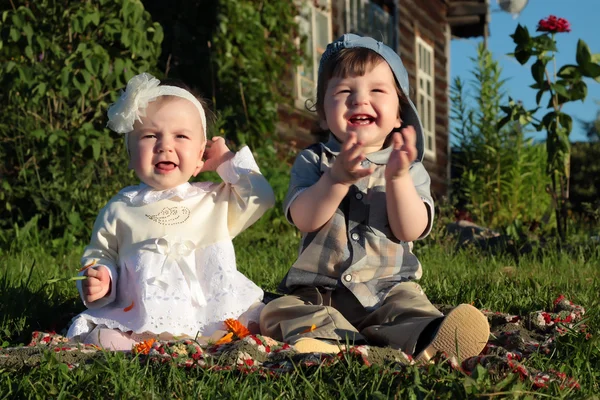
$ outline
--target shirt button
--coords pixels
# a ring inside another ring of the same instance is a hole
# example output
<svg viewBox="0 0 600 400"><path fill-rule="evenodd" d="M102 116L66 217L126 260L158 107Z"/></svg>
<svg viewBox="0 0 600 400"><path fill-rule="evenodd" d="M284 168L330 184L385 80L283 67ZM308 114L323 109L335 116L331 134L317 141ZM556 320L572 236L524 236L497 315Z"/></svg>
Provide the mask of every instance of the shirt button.
<svg viewBox="0 0 600 400"><path fill-rule="evenodd" d="M356 193L355 198L359 200L361 200L363 198L363 194L359 192L360 193Z"/></svg>
<svg viewBox="0 0 600 400"><path fill-rule="evenodd" d="M356 241L358 241L360 237L358 233L352 233L351 236L352 239Z"/></svg>
<svg viewBox="0 0 600 400"><path fill-rule="evenodd" d="M350 274L348 274L344 276L344 280L347 282L350 282L352 279L352 275Z"/></svg>

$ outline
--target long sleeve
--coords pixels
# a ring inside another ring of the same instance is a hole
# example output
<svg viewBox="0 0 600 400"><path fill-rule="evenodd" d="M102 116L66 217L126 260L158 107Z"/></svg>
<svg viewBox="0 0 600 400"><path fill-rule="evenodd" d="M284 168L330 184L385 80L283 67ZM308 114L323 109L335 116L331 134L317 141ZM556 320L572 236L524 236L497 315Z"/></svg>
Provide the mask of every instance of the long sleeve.
<svg viewBox="0 0 600 400"><path fill-rule="evenodd" d="M229 233L232 239L256 221L270 208L275 204L274 192L268 182L261 173L248 147L243 147L232 159L220 165L217 170L224 183L218 188L219 198L224 199L228 202L228 212L227 221Z"/></svg>
<svg viewBox="0 0 600 400"><path fill-rule="evenodd" d="M102 209L95 222L92 233L90 243L85 249L81 261L82 267L95 262L94 267L100 266L104 266L108 269L111 279L111 287L109 295L92 303L86 302L83 297L82 286L82 281L77 281L77 287L84 305L90 309L102 307L114 301L116 297L117 291L118 269L117 271L118 250L116 230L117 220L111 208L111 203L110 203ZM83 275L85 271L81 271L78 275Z"/></svg>

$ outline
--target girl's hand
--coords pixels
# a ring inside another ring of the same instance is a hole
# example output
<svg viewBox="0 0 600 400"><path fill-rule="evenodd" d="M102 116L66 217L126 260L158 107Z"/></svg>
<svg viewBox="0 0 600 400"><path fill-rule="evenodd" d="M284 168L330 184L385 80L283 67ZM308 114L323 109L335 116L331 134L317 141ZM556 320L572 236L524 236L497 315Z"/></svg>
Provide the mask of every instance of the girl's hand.
<svg viewBox="0 0 600 400"><path fill-rule="evenodd" d="M366 168L361 167L361 163L365 158L363 143L358 141L356 133L353 132L349 134L347 139L342 145L341 150L332 167L330 170L330 176L334 182L346 185L351 185L360 179L371 174L374 170L374 167Z"/></svg>
<svg viewBox="0 0 600 400"><path fill-rule="evenodd" d="M103 266L98 266L100 267L88 268L83 274L88 277L82 283L84 299L88 304L102 298L109 294L111 280L108 269Z"/></svg>
<svg viewBox="0 0 600 400"><path fill-rule="evenodd" d="M207 141L204 156L205 161L201 170L201 172L214 171L224 162L230 160L235 155L227 146L223 137L216 136L212 138L212 140Z"/></svg>
<svg viewBox="0 0 600 400"><path fill-rule="evenodd" d="M393 134L393 148L386 166L385 175L386 181L389 181L401 178L407 175L411 164L417 158L416 139L416 131L412 126L408 126L400 131Z"/></svg>

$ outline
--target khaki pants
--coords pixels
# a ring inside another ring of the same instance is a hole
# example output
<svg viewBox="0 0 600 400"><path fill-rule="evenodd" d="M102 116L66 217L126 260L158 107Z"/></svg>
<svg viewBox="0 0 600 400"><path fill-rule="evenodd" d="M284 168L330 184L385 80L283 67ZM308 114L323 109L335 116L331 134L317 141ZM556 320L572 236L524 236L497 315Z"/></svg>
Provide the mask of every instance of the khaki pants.
<svg viewBox="0 0 600 400"><path fill-rule="evenodd" d="M367 311L348 289L342 288L328 291L314 287L305 287L298 289L291 294L274 300L267 304L260 316L260 326L262 334L278 340L293 344L301 338L309 337L339 341L343 344L347 342L359 344L363 342L379 346L390 346L403 351L408 354L413 354L419 335L430 322L443 316L430 302L418 284L411 282L402 282L393 289L378 308L372 311ZM317 329L311 330L313 323Z"/></svg>

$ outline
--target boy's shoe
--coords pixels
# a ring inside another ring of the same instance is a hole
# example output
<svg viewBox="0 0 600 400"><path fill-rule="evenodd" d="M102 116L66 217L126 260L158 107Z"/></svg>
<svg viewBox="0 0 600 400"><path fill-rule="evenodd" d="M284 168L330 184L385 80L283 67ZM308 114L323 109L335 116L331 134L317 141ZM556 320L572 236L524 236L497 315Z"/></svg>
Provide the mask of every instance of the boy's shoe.
<svg viewBox="0 0 600 400"><path fill-rule="evenodd" d="M479 355L484 348L489 338L490 330L489 324L487 318L476 308L468 304L462 304L455 308L442 320L436 333L430 343L415 358L416 363L426 363L439 352L444 353L449 357L456 356L459 362L468 358Z"/></svg>
<svg viewBox="0 0 600 400"><path fill-rule="evenodd" d="M331 340L325 340L308 337L299 339L293 346L297 353L321 353L336 354L345 349L346 346L335 341Z"/></svg>

